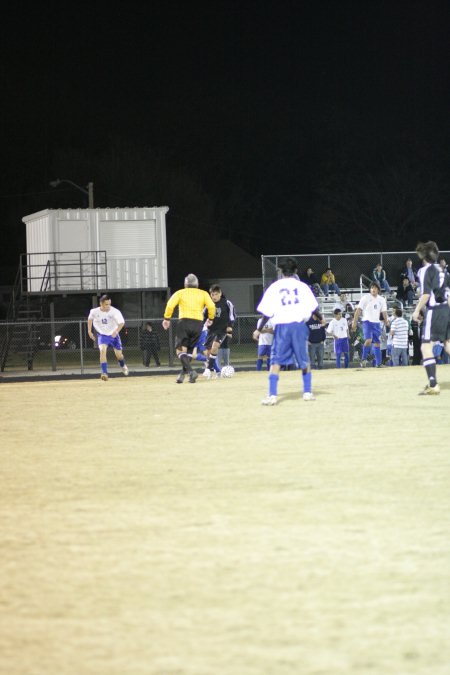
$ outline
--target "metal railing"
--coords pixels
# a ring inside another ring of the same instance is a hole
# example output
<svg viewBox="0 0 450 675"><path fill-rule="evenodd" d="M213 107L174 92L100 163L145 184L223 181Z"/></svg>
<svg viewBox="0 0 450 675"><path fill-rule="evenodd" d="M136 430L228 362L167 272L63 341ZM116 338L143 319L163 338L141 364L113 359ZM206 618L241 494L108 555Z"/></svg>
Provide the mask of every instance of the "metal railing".
<svg viewBox="0 0 450 675"><path fill-rule="evenodd" d="M106 251L100 250L93 251L79 251L45 252L21 254L19 267L20 287L22 294L37 292L48 292L78 290L93 290L106 289L108 284Z"/></svg>

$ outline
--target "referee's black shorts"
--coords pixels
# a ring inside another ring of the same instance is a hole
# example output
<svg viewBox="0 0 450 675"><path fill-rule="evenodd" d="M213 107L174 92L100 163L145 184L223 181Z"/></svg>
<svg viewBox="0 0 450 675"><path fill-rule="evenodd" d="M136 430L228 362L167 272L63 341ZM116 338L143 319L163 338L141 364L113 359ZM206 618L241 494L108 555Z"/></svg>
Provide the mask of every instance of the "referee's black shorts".
<svg viewBox="0 0 450 675"><path fill-rule="evenodd" d="M203 328L203 321L192 319L180 319L177 324L176 329L176 336L175 345L177 349L181 349L182 347L186 347L189 353L193 350L198 341Z"/></svg>

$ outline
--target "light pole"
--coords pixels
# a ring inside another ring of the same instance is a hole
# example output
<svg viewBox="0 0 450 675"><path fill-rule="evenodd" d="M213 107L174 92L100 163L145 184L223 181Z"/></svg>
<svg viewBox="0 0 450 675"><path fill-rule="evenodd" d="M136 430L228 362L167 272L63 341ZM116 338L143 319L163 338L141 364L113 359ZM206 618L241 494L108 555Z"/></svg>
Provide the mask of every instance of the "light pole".
<svg viewBox="0 0 450 675"><path fill-rule="evenodd" d="M89 182L86 188L80 186L72 181L68 179L57 179L50 182L49 185L55 188L62 183L68 183L88 196L88 208L94 208L94 187L93 182Z"/></svg>

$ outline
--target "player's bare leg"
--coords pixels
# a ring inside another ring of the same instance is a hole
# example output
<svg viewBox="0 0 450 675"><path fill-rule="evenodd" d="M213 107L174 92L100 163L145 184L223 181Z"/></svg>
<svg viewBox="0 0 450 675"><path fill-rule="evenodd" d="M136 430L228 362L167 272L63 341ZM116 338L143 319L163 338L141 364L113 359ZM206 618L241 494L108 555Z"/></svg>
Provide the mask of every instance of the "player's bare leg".
<svg viewBox="0 0 450 675"><path fill-rule="evenodd" d="M211 379L213 377L217 377L218 370L216 369L217 357L220 346L220 342L214 341L210 349L207 353L208 363L203 374L207 379Z"/></svg>
<svg viewBox="0 0 450 675"><path fill-rule="evenodd" d="M128 376L129 372L129 370L126 364L125 363L123 354L122 350L118 350L114 349L115 355L119 365L121 367L122 371L125 376Z"/></svg>
<svg viewBox="0 0 450 675"><path fill-rule="evenodd" d="M99 348L99 356L101 371L101 380L106 381L108 380L107 363L107 344L101 344Z"/></svg>

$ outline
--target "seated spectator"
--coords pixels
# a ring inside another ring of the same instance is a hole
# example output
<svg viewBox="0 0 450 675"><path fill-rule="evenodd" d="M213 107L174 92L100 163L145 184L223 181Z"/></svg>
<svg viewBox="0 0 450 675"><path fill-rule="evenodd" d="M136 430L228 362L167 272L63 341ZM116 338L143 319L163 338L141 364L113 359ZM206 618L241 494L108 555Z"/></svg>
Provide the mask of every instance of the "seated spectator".
<svg viewBox="0 0 450 675"><path fill-rule="evenodd" d="M408 279L415 293L418 283L417 270L413 269L411 257L405 260L405 265L400 273L399 287L405 277Z"/></svg>
<svg viewBox="0 0 450 675"><path fill-rule="evenodd" d="M399 301L405 306L413 306L415 298L415 288L411 284L407 277L403 277L397 289L396 296Z"/></svg>
<svg viewBox="0 0 450 675"><path fill-rule="evenodd" d="M340 293L340 297L334 304L333 310L340 309L344 317L348 319L348 315L354 312L355 308L353 303L347 299L347 293Z"/></svg>
<svg viewBox="0 0 450 675"><path fill-rule="evenodd" d="M380 285L380 289L386 293L390 293L391 289L386 277L386 273L382 266L380 261L375 267L372 272L372 280L376 281Z"/></svg>
<svg viewBox="0 0 450 675"><path fill-rule="evenodd" d="M300 278L300 280L308 285L311 289L315 296L319 296L323 295L318 279L312 268L308 267L304 273Z"/></svg>
<svg viewBox="0 0 450 675"><path fill-rule="evenodd" d="M332 268L327 268L325 272L321 275L320 286L325 295L328 296L330 289L339 296L340 294L340 289L336 282L335 277L331 269Z"/></svg>

